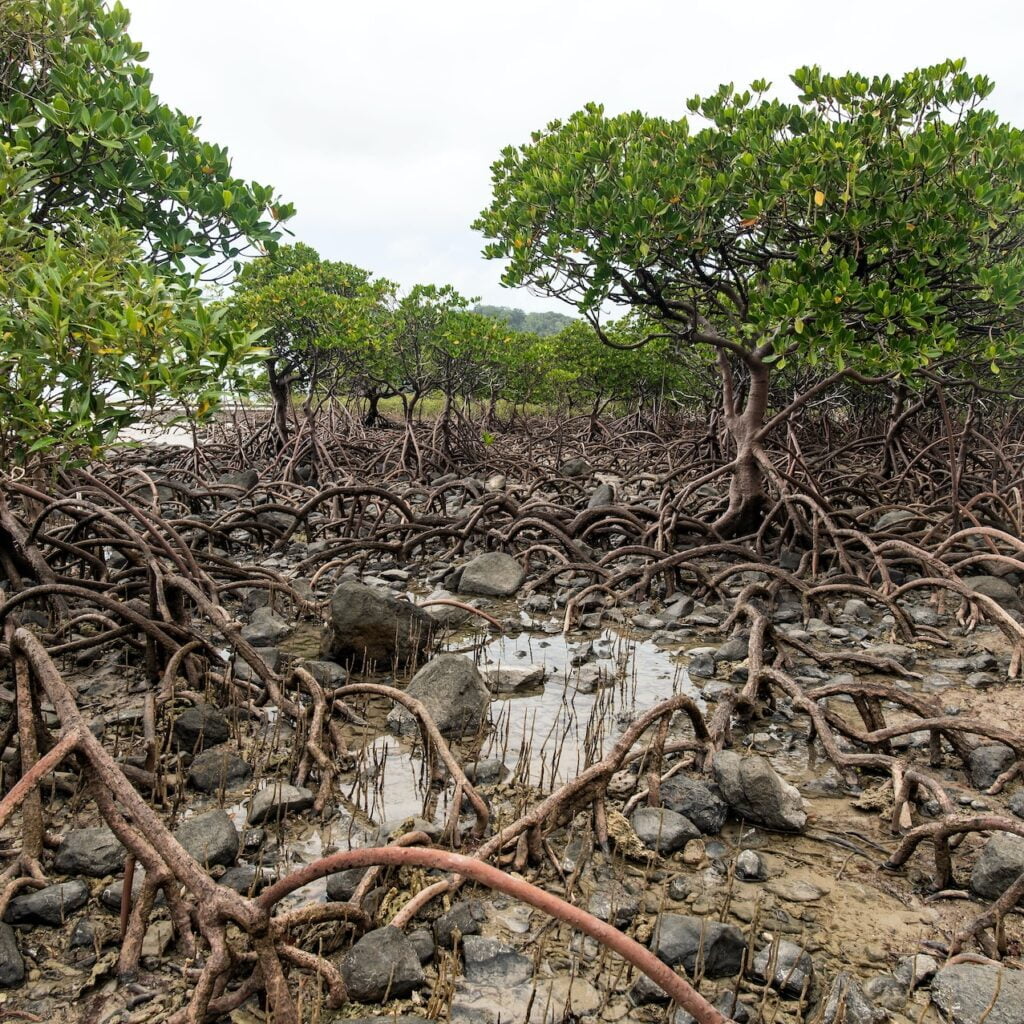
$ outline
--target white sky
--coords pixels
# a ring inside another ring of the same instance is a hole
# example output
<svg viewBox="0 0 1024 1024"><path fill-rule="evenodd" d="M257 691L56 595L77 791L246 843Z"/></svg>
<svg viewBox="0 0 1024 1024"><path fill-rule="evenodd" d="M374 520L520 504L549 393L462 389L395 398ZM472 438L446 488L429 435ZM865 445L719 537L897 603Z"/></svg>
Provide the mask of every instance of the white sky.
<svg viewBox="0 0 1024 1024"><path fill-rule="evenodd" d="M844 3L797 3L792 0L676 0L521 0L517 4L467 0L363 0L123 0L133 15L130 34L148 47L157 91L165 101L203 119L202 136L229 148L238 175L272 185L299 209L290 230L328 258L351 262L403 284L446 283L487 303L571 312L554 301L499 287L500 265L479 255L484 240L468 226L490 199L490 165L504 145L526 143L529 133L593 100L616 112L633 108L672 118L685 112L685 99L728 80L742 86L766 77L781 95L793 97L787 74L802 64L820 64L830 72L895 73L950 57L967 57L969 72L987 74L998 86L989 102L1007 119L1024 126L1024 5L996 0L856 0Z"/></svg>

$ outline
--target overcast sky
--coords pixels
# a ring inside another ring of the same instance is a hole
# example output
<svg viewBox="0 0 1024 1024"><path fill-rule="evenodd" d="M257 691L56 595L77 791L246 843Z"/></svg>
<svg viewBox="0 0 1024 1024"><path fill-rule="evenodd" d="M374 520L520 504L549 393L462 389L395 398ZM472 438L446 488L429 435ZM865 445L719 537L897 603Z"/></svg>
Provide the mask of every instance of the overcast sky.
<svg viewBox="0 0 1024 1024"><path fill-rule="evenodd" d="M500 287L500 264L481 258L482 239L469 225L490 198L490 165L505 145L527 142L530 132L594 100L613 112L636 109L672 118L683 113L686 99L729 80L743 86L762 76L783 96L793 98L787 74L802 64L817 63L832 72L895 73L950 57L966 56L969 70L994 78L998 88L989 102L1007 119L1024 126L1024 15L1019 1L860 0L850 3L798 3L787 0L696 2L689 0L528 0L501 4L479 0L397 0L359 3L339 0L123 0L133 13L131 34L146 45L160 98L203 120L202 135L229 148L237 175L274 185L299 210L289 228L328 258L351 262L403 284L451 283L469 298L530 309L560 309L557 302Z"/></svg>

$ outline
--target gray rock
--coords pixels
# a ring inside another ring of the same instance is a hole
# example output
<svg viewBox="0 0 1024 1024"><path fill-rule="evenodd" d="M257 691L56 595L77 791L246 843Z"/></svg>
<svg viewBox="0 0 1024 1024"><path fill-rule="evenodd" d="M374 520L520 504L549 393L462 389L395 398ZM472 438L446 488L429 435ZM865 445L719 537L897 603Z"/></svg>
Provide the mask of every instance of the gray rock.
<svg viewBox="0 0 1024 1024"><path fill-rule="evenodd" d="M904 644L890 643L873 644L868 651L873 656L892 659L904 667L910 668L915 664L917 655L914 649Z"/></svg>
<svg viewBox="0 0 1024 1024"><path fill-rule="evenodd" d="M585 458L573 458L563 462L559 468L559 471L562 476L570 478L579 478L588 477L592 475L594 471L592 466Z"/></svg>
<svg viewBox="0 0 1024 1024"><path fill-rule="evenodd" d="M218 880L218 884L250 897L260 892L275 880L274 874L264 871L262 867L254 865L242 864L228 869Z"/></svg>
<svg viewBox="0 0 1024 1024"><path fill-rule="evenodd" d="M259 478L257 471L253 469L245 469L238 472L225 474L219 477L216 481L218 485L238 487L247 492L257 485Z"/></svg>
<svg viewBox="0 0 1024 1024"><path fill-rule="evenodd" d="M185 821L174 833L176 839L200 864L207 868L217 865L231 866L239 853L240 837L231 819L223 809L216 809Z"/></svg>
<svg viewBox="0 0 1024 1024"><path fill-rule="evenodd" d="M783 939L778 944L775 954L774 967L770 981L771 985L784 996L797 997L810 989L814 973L813 962L810 955L801 946ZM752 966L752 976L759 981L767 981L772 962L773 947L769 945L760 950L755 956Z"/></svg>
<svg viewBox="0 0 1024 1024"><path fill-rule="evenodd" d="M733 991L725 991L713 1001L713 1005L727 1018L739 1024L747 1024L750 1020L750 1013L745 1004L736 999ZM671 1019L671 1024L696 1024L696 1019L684 1009L677 1007Z"/></svg>
<svg viewBox="0 0 1024 1024"><path fill-rule="evenodd" d="M422 966L434 959L436 949L433 934L426 928L419 928L409 933L408 938L415 950Z"/></svg>
<svg viewBox="0 0 1024 1024"><path fill-rule="evenodd" d="M546 675L546 671L542 665L528 665L524 666L502 666L485 668L482 673L485 684L492 693L503 694L538 688L543 685Z"/></svg>
<svg viewBox="0 0 1024 1024"><path fill-rule="evenodd" d="M477 984L506 988L523 983L533 976L534 966L531 960L500 941L471 934L463 942L464 974L467 981Z"/></svg>
<svg viewBox="0 0 1024 1024"><path fill-rule="evenodd" d="M35 923L58 927L63 925L75 911L84 906L89 897L89 887L83 880L76 879L71 881L48 886L38 890L27 892L11 900L3 920L11 924Z"/></svg>
<svg viewBox="0 0 1024 1024"><path fill-rule="evenodd" d="M767 878L767 869L761 857L753 850L745 849L738 854L735 861L736 877L743 881L762 881Z"/></svg>
<svg viewBox="0 0 1024 1024"><path fill-rule="evenodd" d="M224 715L217 709L205 704L198 704L187 709L176 717L173 727L173 736L177 749L186 752L194 752L226 742L230 736L229 724Z"/></svg>
<svg viewBox="0 0 1024 1024"><path fill-rule="evenodd" d="M587 906L588 911L600 920L611 924L620 929L628 927L641 909L639 899L627 891L620 882L613 880L598 882L590 895Z"/></svg>
<svg viewBox="0 0 1024 1024"><path fill-rule="evenodd" d="M840 972L835 978L826 1001L822 1024L880 1024L887 1016L884 1011L874 1005L864 992L857 979L847 972Z"/></svg>
<svg viewBox="0 0 1024 1024"><path fill-rule="evenodd" d="M465 565L459 583L459 593L501 597L511 596L517 592L525 577L525 573L518 561L510 555L495 551L481 554Z"/></svg>
<svg viewBox="0 0 1024 1024"><path fill-rule="evenodd" d="M587 503L587 509L592 509L613 504L615 500L615 491L613 486L607 483L602 483L595 489Z"/></svg>
<svg viewBox="0 0 1024 1024"><path fill-rule="evenodd" d="M725 802L739 815L748 821L771 828L789 831L802 831L806 825L807 818L799 792L777 775L766 760L756 755L742 757L731 751L722 751L715 755L713 765L715 778Z"/></svg>
<svg viewBox="0 0 1024 1024"><path fill-rule="evenodd" d="M404 998L423 985L425 980L420 961L415 948L400 930L389 926L369 932L361 937L342 959L341 972L350 998L363 1003L381 1003L391 999Z"/></svg>
<svg viewBox="0 0 1024 1024"><path fill-rule="evenodd" d="M1012 794L1008 799L1007 803L1011 812L1018 817L1024 818L1024 788Z"/></svg>
<svg viewBox="0 0 1024 1024"><path fill-rule="evenodd" d="M696 779L680 774L663 781L660 788L661 803L666 807L686 817L705 835L718 835L725 823L728 810L727 805L702 782Z"/></svg>
<svg viewBox="0 0 1024 1024"><path fill-rule="evenodd" d="M373 847L386 846L400 836L410 831L423 831L433 842L440 838L442 831L442 827L417 816L410 818L398 818L386 820L376 827L367 837L366 846Z"/></svg>
<svg viewBox="0 0 1024 1024"><path fill-rule="evenodd" d="M907 986L888 973L871 978L864 983L863 990L866 997L879 1007L894 1011L901 1010L906 1006L908 999L908 991Z"/></svg>
<svg viewBox="0 0 1024 1024"><path fill-rule="evenodd" d="M0 922L0 987L9 987L19 984L24 980L25 968L13 929L7 924Z"/></svg>
<svg viewBox="0 0 1024 1024"><path fill-rule="evenodd" d="M845 602L842 613L844 618L866 623L872 622L873 614L871 608L865 601L857 598L851 598Z"/></svg>
<svg viewBox="0 0 1024 1024"><path fill-rule="evenodd" d="M347 670L335 662L328 660L315 660L302 661L302 667L309 671L320 685L327 687L337 687L345 684L348 679L348 674Z"/></svg>
<svg viewBox="0 0 1024 1024"><path fill-rule="evenodd" d="M1020 1024L1024 1019L1024 971L1004 969L991 965L960 963L941 968L932 983L931 997L934 1004L941 1010L945 1020L950 1020L955 1024L977 1024L985 1013L985 1024Z"/></svg>
<svg viewBox="0 0 1024 1024"><path fill-rule="evenodd" d="M1018 591L1011 583L1000 577L988 575L981 575L964 579L964 583L975 592L991 599L1006 610L1020 612L1024 610Z"/></svg>
<svg viewBox="0 0 1024 1024"><path fill-rule="evenodd" d="M486 920L486 912L483 903L479 900L467 900L455 904L433 923L433 932L437 945L447 949L452 948L457 936L460 942L465 936L479 935L482 923Z"/></svg>
<svg viewBox="0 0 1024 1024"><path fill-rule="evenodd" d="M1024 837L1004 832L996 832L986 843L974 865L971 876L971 888L977 894L988 899L997 899L1024 871Z"/></svg>
<svg viewBox="0 0 1024 1024"><path fill-rule="evenodd" d="M662 854L670 854L682 848L689 840L700 838L701 831L687 818L680 814L667 808L639 807L630 815L630 823L640 840L647 846Z"/></svg>
<svg viewBox="0 0 1024 1024"><path fill-rule="evenodd" d="M733 636L718 647L713 656L716 663L720 661L739 661L747 657L749 646L749 637L743 636Z"/></svg>
<svg viewBox="0 0 1024 1024"><path fill-rule="evenodd" d="M366 870L365 868L352 868L328 875L326 883L327 898L332 901L343 902L349 901L356 890Z"/></svg>
<svg viewBox="0 0 1024 1024"><path fill-rule="evenodd" d="M488 785L500 782L508 775L508 769L502 760L495 758L491 758L467 764L462 766L464 774L469 782L474 785Z"/></svg>
<svg viewBox="0 0 1024 1024"><path fill-rule="evenodd" d="M972 749L969 756L969 765L972 784L979 789L988 789L995 781L998 776L1015 762L1016 756L1012 748L1000 743L984 743Z"/></svg>
<svg viewBox="0 0 1024 1024"><path fill-rule="evenodd" d="M109 828L101 827L73 830L66 833L55 857L54 866L57 873L64 875L82 875L99 878L121 872L127 852Z"/></svg>
<svg viewBox="0 0 1024 1024"><path fill-rule="evenodd" d="M248 623L241 628L241 636L257 647L272 647L285 637L292 631L292 627L282 619L275 615L269 606L262 606L253 612Z"/></svg>
<svg viewBox="0 0 1024 1024"><path fill-rule="evenodd" d="M403 665L427 649L437 624L425 610L357 582L345 582L336 589L330 603L330 617L323 652L336 661L367 661L389 666L394 660Z"/></svg>
<svg viewBox="0 0 1024 1024"><path fill-rule="evenodd" d="M743 934L735 927L700 917L665 913L659 917L652 941L652 951L663 961L671 966L682 965L691 977L695 974L699 952L703 961L705 976L710 979L732 976L740 971L746 944Z"/></svg>
<svg viewBox="0 0 1024 1024"><path fill-rule="evenodd" d="M229 746L220 746L201 751L193 760L188 773L188 782L200 792L215 793L221 790L234 788L247 780L252 774L252 767Z"/></svg>
<svg viewBox="0 0 1024 1024"><path fill-rule="evenodd" d="M302 811L312 807L314 800L314 793L307 788L279 782L273 783L255 793L251 799L247 819L248 825L258 825L266 821L275 822L283 818L289 813Z"/></svg>
<svg viewBox="0 0 1024 1024"><path fill-rule="evenodd" d="M914 514L908 510L904 509L897 509L892 511L885 513L876 520L873 529L877 532L883 532L890 529L895 526L906 523L915 518Z"/></svg>
<svg viewBox="0 0 1024 1024"><path fill-rule="evenodd" d="M415 674L406 691L408 695L422 702L443 735L451 737L475 733L486 715L490 700L490 694L473 662L465 656L456 654L442 654L436 656ZM395 707L388 716L388 726L394 733L405 734L415 732L418 728L415 718L405 708Z"/></svg>
<svg viewBox="0 0 1024 1024"><path fill-rule="evenodd" d="M935 958L925 954L916 954L902 959L893 974L901 984L910 989L916 989L932 979L939 969L939 963Z"/></svg>

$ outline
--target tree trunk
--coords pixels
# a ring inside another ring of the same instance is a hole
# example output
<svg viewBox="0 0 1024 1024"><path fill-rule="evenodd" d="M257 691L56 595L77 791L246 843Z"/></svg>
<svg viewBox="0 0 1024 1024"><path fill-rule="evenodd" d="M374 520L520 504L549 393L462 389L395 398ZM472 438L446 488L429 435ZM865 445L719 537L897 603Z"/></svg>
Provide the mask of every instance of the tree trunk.
<svg viewBox="0 0 1024 1024"><path fill-rule="evenodd" d="M273 419L275 431L278 437L278 446L279 450L287 444L289 436L288 414L290 402L290 389L292 378L290 373L278 374L276 368L276 360L268 360L266 364L268 376L269 389L273 403Z"/></svg>
<svg viewBox="0 0 1024 1024"><path fill-rule="evenodd" d="M376 394L371 394L367 396L368 405L363 422L365 426L370 427L376 426L379 421L380 415L378 407L380 396Z"/></svg>
<svg viewBox="0 0 1024 1024"><path fill-rule="evenodd" d="M723 537L734 537L756 532L763 520L768 500L764 484L763 458L765 454L758 436L764 424L768 400L769 368L759 360L749 363L750 381L745 403L741 406L735 391L732 369L726 356L720 354L719 363L723 384L723 400L725 424L735 448L729 491L729 505L713 526Z"/></svg>

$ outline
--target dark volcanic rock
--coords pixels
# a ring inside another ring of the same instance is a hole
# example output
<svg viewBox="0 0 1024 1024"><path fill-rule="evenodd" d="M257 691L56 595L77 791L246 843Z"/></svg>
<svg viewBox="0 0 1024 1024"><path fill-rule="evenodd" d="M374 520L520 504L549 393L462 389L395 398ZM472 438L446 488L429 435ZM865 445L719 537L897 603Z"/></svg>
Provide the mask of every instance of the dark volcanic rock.
<svg viewBox="0 0 1024 1024"><path fill-rule="evenodd" d="M630 822L639 839L647 846L663 854L670 854L682 848L689 840L699 838L701 834L699 829L687 818L676 812L666 808L639 807L630 816Z"/></svg>
<svg viewBox="0 0 1024 1024"><path fill-rule="evenodd" d="M233 864L239 852L240 837L231 819L223 809L216 809L185 821L174 833L176 839L201 865L207 868L217 865L229 866Z"/></svg>
<svg viewBox="0 0 1024 1024"><path fill-rule="evenodd" d="M600 920L610 923L619 929L628 927L641 909L639 899L627 891L619 881L609 880L598 883L590 895L587 906L588 911Z"/></svg>
<svg viewBox="0 0 1024 1024"><path fill-rule="evenodd" d="M185 710L174 720L173 735L177 749L188 752L192 752L221 744L228 740L230 734L228 721L220 711L208 705L199 704Z"/></svg>
<svg viewBox="0 0 1024 1024"><path fill-rule="evenodd" d="M746 943L743 935L738 928L700 917L665 913L659 917L652 941L652 951L663 961L671 966L682 964L691 978L695 974L698 951L702 952L705 976L711 979L732 976L740 971Z"/></svg>
<svg viewBox="0 0 1024 1024"><path fill-rule="evenodd" d="M487 919L483 903L478 900L469 900L457 903L434 922L433 932L437 945L443 948L451 948L457 936L460 938L480 933L482 923Z"/></svg>
<svg viewBox="0 0 1024 1024"><path fill-rule="evenodd" d="M396 928L389 926L364 934L342 959L341 971L350 998L363 1003L380 1003L390 999L403 998L424 984L424 974L415 948L404 934Z"/></svg>
<svg viewBox="0 0 1024 1024"><path fill-rule="evenodd" d="M58 874L66 875L82 875L99 878L120 872L127 852L109 828L101 827L72 830L66 833L55 857L54 866Z"/></svg>
<svg viewBox="0 0 1024 1024"><path fill-rule="evenodd" d="M441 733L446 736L459 736L476 732L486 715L490 700L490 694L478 670L470 659L458 654L442 654L436 656L415 674L405 692L424 704ZM415 732L419 727L411 713L401 707L395 707L388 716L388 725L391 730L400 734Z"/></svg>
<svg viewBox="0 0 1024 1024"><path fill-rule="evenodd" d="M1001 743L984 743L972 749L969 756L969 765L972 784L979 789L988 789L995 781L997 777L1014 763L1016 756L1012 748Z"/></svg>
<svg viewBox="0 0 1024 1024"><path fill-rule="evenodd" d="M11 900L4 918L6 922L13 924L28 923L37 923L57 927L63 925L74 912L85 905L89 897L89 886L83 881L77 879L25 893Z"/></svg>
<svg viewBox="0 0 1024 1024"><path fill-rule="evenodd" d="M246 781L252 774L252 767L231 748L227 746L220 746L202 751L193 760L188 773L188 781L194 788L207 793L215 793L222 789L230 789Z"/></svg>
<svg viewBox="0 0 1024 1024"><path fill-rule="evenodd" d="M8 987L19 984L23 981L25 974L24 962L18 947L14 931L9 925L0 922L0 987Z"/></svg>
<svg viewBox="0 0 1024 1024"><path fill-rule="evenodd" d="M532 961L498 940L477 936L467 936L463 946L465 980L478 984L506 988L520 984L530 979L535 971Z"/></svg>
<svg viewBox="0 0 1024 1024"><path fill-rule="evenodd" d="M974 865L971 876L971 888L976 894L989 899L997 899L1024 871L1024 837L1004 832L996 832L986 843Z"/></svg>
<svg viewBox="0 0 1024 1024"><path fill-rule="evenodd" d="M267 606L263 606L256 609L252 614L249 621L241 630L241 636L256 647L272 647L285 637L292 631L292 627L286 622L280 618Z"/></svg>
<svg viewBox="0 0 1024 1024"><path fill-rule="evenodd" d="M682 775L678 775L665 780L661 785L660 791L661 801L664 806L686 817L706 835L717 835L726 821L728 806L701 781Z"/></svg>
<svg viewBox="0 0 1024 1024"><path fill-rule="evenodd" d="M347 581L336 589L330 603L330 620L325 638L325 653L338 662L353 659L360 662L364 659L386 665L395 660L403 664L427 649L436 623L424 610L359 583Z"/></svg>

